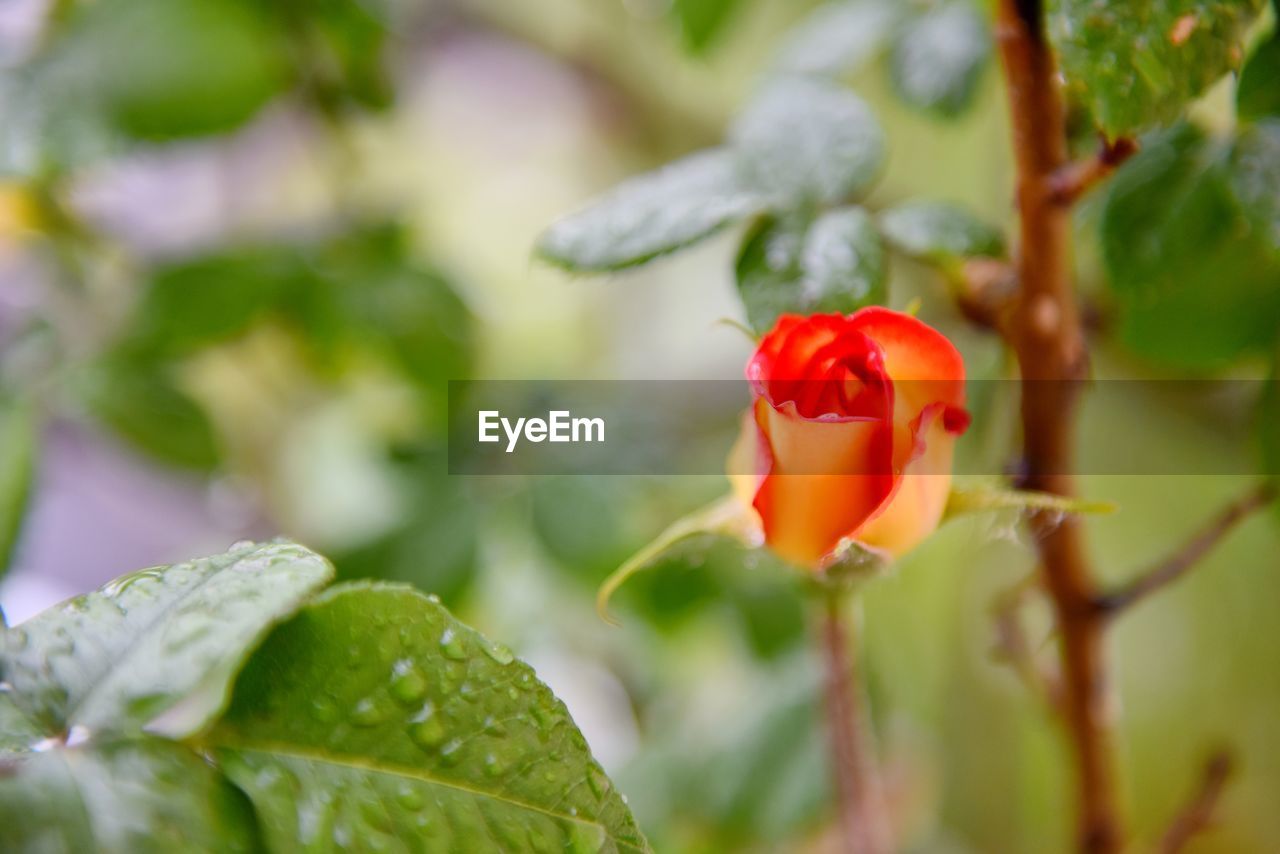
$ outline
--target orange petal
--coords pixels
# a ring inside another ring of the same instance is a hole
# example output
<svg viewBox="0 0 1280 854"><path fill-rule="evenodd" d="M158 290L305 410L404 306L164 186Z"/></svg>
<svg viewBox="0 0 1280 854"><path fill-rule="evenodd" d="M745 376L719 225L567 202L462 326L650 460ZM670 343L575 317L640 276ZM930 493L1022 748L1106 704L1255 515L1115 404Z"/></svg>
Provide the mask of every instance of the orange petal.
<svg viewBox="0 0 1280 854"><path fill-rule="evenodd" d="M759 513L768 545L782 557L800 565L815 566L847 535L862 526L892 493L894 484L891 469L891 438L886 422L871 420L817 421L798 416L792 403L776 409L760 398L755 403L756 422L770 453L770 466L754 497L753 504Z"/></svg>

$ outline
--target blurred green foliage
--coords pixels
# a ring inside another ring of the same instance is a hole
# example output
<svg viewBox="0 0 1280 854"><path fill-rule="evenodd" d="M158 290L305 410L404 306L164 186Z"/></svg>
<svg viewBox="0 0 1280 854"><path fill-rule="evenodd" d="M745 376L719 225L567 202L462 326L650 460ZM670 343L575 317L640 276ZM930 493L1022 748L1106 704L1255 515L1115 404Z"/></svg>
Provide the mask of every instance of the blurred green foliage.
<svg viewBox="0 0 1280 854"><path fill-rule="evenodd" d="M25 512L34 480L37 453L38 431L35 414L30 405L21 401L0 396L0 578L9 569L25 517Z"/></svg>
<svg viewBox="0 0 1280 854"><path fill-rule="evenodd" d="M603 666L626 694L608 714L634 725L639 747L621 759L619 780L659 851L800 850L820 845L831 811L804 592L791 570L725 541L702 537L675 549L618 594L622 633L597 625L590 604L597 583L673 518L724 489L680 478L449 478L444 443L447 380L527 375L554 364L587 374L629 364L628 340L643 338L645 367L678 365L716 315L741 311L759 329L781 310L840 310L925 296L923 315L957 339L976 378L1004 377L1005 362L951 314L934 272L951 273L968 256L1003 256L1009 181L1003 110L992 72L987 4L680 0L649 16L645 4L566 0L443 4L444 35L392 4L352 0L103 0L65 5L30 59L4 71L3 170L53 203L34 243L53 271L48 308L62 363L26 381L42 423L88 415L152 459L251 488L268 525L324 548L342 577L408 580L519 642L566 651L580 672ZM1256 2L1062 3L1053 16L1077 115L1090 113L1106 131L1143 132L1142 149L1080 220L1081 283L1101 300L1097 372L1260 376L1280 358L1273 35L1242 51ZM955 522L867 594L865 618L873 707L900 780L909 840L921 850L1046 851L1065 836L1063 758L1049 721L988 653L995 637L986 613L998 590L1033 567L1011 517ZM1231 734L1247 758L1210 851L1263 850L1280 835L1270 797L1280 781L1275 685L1261 678L1277 639L1266 611L1279 593L1273 529L1255 526L1119 633L1127 769L1141 836L1152 837L1183 794L1205 742ZM276 111L300 117L301 135L332 157L321 180L337 198L320 223L238 221L229 234L173 252L143 252L76 216L70 186L90 167L196 146L241 143ZM1143 565L1236 489L1234 479L1087 478L1088 496L1119 500L1125 512L1097 524L1095 547L1111 579ZM1268 396L1189 415L1158 400L1134 401L1133 411L1091 414L1082 426L1085 454L1136 436L1168 453L1234 460L1244 454L1207 422L1256 419L1269 472L1280 468L1275 382ZM549 229L537 252L573 272L619 271L699 245L606 291L589 282L529 284L528 239L513 211L566 208L595 188L723 138L726 142L637 177ZM16 529L36 450L20 423L0 445L0 534ZM450 78L421 96L417 46L435 62L475 48L478 38L495 92ZM531 54L595 94L573 102L487 60ZM1237 125L1221 100L1200 103L1192 121L1161 127L1241 61ZM1008 400L994 400L987 453L1009 462ZM447 102L477 104L420 129L414 100ZM390 187L371 202L360 174L385 157ZM514 126L532 102L560 134ZM502 256L517 273L514 285L486 272ZM407 131L404 152L366 143ZM708 371L741 370L732 360L695 365ZM526 157L537 180L507 170ZM281 460L304 456L302 479ZM298 509L329 501L328 515Z"/></svg>
<svg viewBox="0 0 1280 854"><path fill-rule="evenodd" d="M1267 207L1274 205L1268 187L1280 185L1280 150L1272 141L1280 127L1264 123L1231 140L1214 140L1192 125L1183 124L1145 139L1144 148L1111 183L1101 216L1102 249L1113 290L1120 302L1123 340L1138 353L1185 369L1217 368L1243 355L1269 352L1280 331L1280 248Z"/></svg>

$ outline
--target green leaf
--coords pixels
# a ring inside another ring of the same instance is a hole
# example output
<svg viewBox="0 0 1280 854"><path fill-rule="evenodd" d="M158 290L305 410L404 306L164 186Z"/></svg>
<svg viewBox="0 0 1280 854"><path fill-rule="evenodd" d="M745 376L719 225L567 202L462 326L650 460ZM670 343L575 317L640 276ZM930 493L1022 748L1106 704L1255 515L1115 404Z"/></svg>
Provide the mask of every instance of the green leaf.
<svg viewBox="0 0 1280 854"><path fill-rule="evenodd" d="M1267 476L1280 483L1280 353L1278 353L1269 376L1264 384L1257 415L1257 430L1260 443L1262 471Z"/></svg>
<svg viewBox="0 0 1280 854"><path fill-rule="evenodd" d="M104 854L168 854L175 851L249 852L262 850L253 812L244 795L199 757L180 746L154 738L38 753L0 764L0 849L9 852L100 852Z"/></svg>
<svg viewBox="0 0 1280 854"><path fill-rule="evenodd" d="M449 475L443 449L412 448L397 450L388 463L398 484L404 512L393 529L367 542L343 549L331 555L341 579L371 578L407 582L432 591L446 603L456 603L464 597L475 581L480 527L479 512L475 501L466 489L466 479Z"/></svg>
<svg viewBox="0 0 1280 854"><path fill-rule="evenodd" d="M1271 235L1257 225L1266 208L1252 207L1233 190L1233 162L1243 157L1240 147L1208 139L1196 127L1181 125L1145 140L1142 151L1128 162L1112 180L1100 218L1103 261L1121 312L1121 339L1140 355L1176 366L1202 369L1217 367L1248 353L1269 352L1280 326L1280 260Z"/></svg>
<svg viewBox="0 0 1280 854"><path fill-rule="evenodd" d="M244 544L225 554L172 566L147 569L116 579L98 590L54 607L5 632L0 664L15 704L50 736L83 738L98 732L136 732L144 728L179 738L201 730L225 704L232 679L261 637L331 579L332 569L325 559L293 543L279 542L260 545Z"/></svg>
<svg viewBox="0 0 1280 854"><path fill-rule="evenodd" d="M46 735L35 722L28 717L16 704L13 699L11 686L3 680L3 670L0 670L0 768L3 768L3 762L16 755L31 752L33 747L45 739ZM0 633L7 630L0 627Z"/></svg>
<svg viewBox="0 0 1280 854"><path fill-rule="evenodd" d="M948 496L943 518L948 520L964 514L1014 509L1026 513L1041 511L1049 511L1061 514L1088 514L1107 515L1117 512L1118 508L1113 502L1064 497L1053 493L1014 489L998 486L979 486L970 488L952 488Z"/></svg>
<svg viewBox="0 0 1280 854"><path fill-rule="evenodd" d="M1235 140L1230 150L1228 164L1230 188L1251 230L1280 253L1280 117L1263 120L1243 130Z"/></svg>
<svg viewBox="0 0 1280 854"><path fill-rule="evenodd" d="M528 485L532 528L542 546L566 572L593 589L643 543L637 541L627 522L634 517L635 501L630 478L575 474L559 476L530 478Z"/></svg>
<svg viewBox="0 0 1280 854"><path fill-rule="evenodd" d="M135 344L165 355L183 355L241 334L258 318L283 298L289 285L307 276L301 261L288 247L244 247L159 268L148 283L139 304L132 334Z"/></svg>
<svg viewBox="0 0 1280 854"><path fill-rule="evenodd" d="M628 180L587 207L556 222L540 238L535 251L546 260L574 271L593 272L615 270L637 265L682 248L706 238L727 225L763 208L760 196L742 186L732 155L721 148L697 153L658 170Z"/></svg>
<svg viewBox="0 0 1280 854"><path fill-rule="evenodd" d="M77 5L64 37L55 43L45 62L50 96L67 99L62 109L102 110L116 128L136 138L165 139L227 132L245 122L288 84L287 51L278 31L257 4L240 0L104 0Z"/></svg>
<svg viewBox="0 0 1280 854"><path fill-rule="evenodd" d="M1280 116L1280 87L1276 81L1280 80L1280 21L1277 21L1271 35L1260 43L1246 62L1242 69L1236 92L1237 113L1240 119L1251 120L1271 116Z"/></svg>
<svg viewBox="0 0 1280 854"><path fill-rule="evenodd" d="M950 265L969 257L999 257L1005 253L1004 241L999 231L980 220L963 208L947 202L913 201L894 206L879 215L879 225L883 235L895 249L909 256L940 266Z"/></svg>
<svg viewBox="0 0 1280 854"><path fill-rule="evenodd" d="M901 6L892 0L847 0L820 5L785 36L775 62L776 71L834 77L855 71L873 56L888 39L901 17Z"/></svg>
<svg viewBox="0 0 1280 854"><path fill-rule="evenodd" d="M617 568L598 588L596 601L597 613L605 622L616 623L610 616L608 608L612 596L635 575L654 566L662 556L683 541L706 534L718 534L733 537L747 543L755 538L754 522L735 496L729 495L717 500L674 521L651 541Z"/></svg>
<svg viewBox="0 0 1280 854"><path fill-rule="evenodd" d="M1057 0L1052 5L1050 29L1070 91L1091 109L1098 124L1109 135L1127 134L1174 120L1189 103L1239 64L1247 29L1263 5L1263 0Z"/></svg>
<svg viewBox="0 0 1280 854"><path fill-rule="evenodd" d="M702 54L723 31L726 25L743 4L745 0L673 0L671 10L680 31L686 49L695 54Z"/></svg>
<svg viewBox="0 0 1280 854"><path fill-rule="evenodd" d="M768 690L760 692L757 700L710 733L696 731L684 735L668 765L669 785L684 816L692 815L708 826L717 839L708 850L725 851L789 849L786 843L816 829L833 805L832 775L822 713L821 675L816 662L802 654L783 660L768 675Z"/></svg>
<svg viewBox="0 0 1280 854"><path fill-rule="evenodd" d="M808 225L793 218L765 218L746 238L736 266L738 288L751 326L759 331L769 329L781 313L850 312L865 305L883 301L886 273L882 243L869 215L863 208L849 207L826 212Z"/></svg>
<svg viewBox="0 0 1280 854"><path fill-rule="evenodd" d="M592 757L564 707L521 661L456 620L435 600L408 588L381 583L333 588L272 634L243 671L227 714L209 736L208 744L229 776L248 793L256 807L271 849L285 851L326 851L356 838L373 848L412 836L429 851L647 851L646 843L622 799Z"/></svg>
<svg viewBox="0 0 1280 854"><path fill-rule="evenodd" d="M78 390L90 413L140 450L169 465L201 471L211 471L219 462L219 452L212 425L203 409L176 384L168 367L153 360L146 354L120 352L111 354L88 370L80 379Z"/></svg>
<svg viewBox="0 0 1280 854"><path fill-rule="evenodd" d="M33 485L38 447L38 432L34 411L29 404L0 396L0 579L4 576L13 558L21 531Z"/></svg>
<svg viewBox="0 0 1280 854"><path fill-rule="evenodd" d="M885 155L884 136L872 112L860 98L836 84L816 78L785 77L769 83L736 120L730 134L743 183L768 198L773 206L785 209L807 204L830 204L851 197L863 190L877 177Z"/></svg>
<svg viewBox="0 0 1280 854"><path fill-rule="evenodd" d="M927 10L907 23L896 38L889 56L890 75L897 92L908 104L949 117L955 117L970 105L991 51L989 25L970 0L951 0Z"/></svg>
<svg viewBox="0 0 1280 854"><path fill-rule="evenodd" d="M330 333L334 341L379 353L416 386L444 422L448 382L470 378L473 344L473 316L443 274L416 260L403 227L392 223L364 228L317 248L308 265L317 272L319 280L300 283L311 293L297 293L280 309L298 314L311 333Z"/></svg>
<svg viewBox="0 0 1280 854"><path fill-rule="evenodd" d="M368 108L381 109L390 106L394 99L394 88L385 62L389 23L383 19L387 12L377 10L365 0L312 0L305 4L286 3L278 4L284 27L293 31L295 42L300 43L307 55L304 61L318 78L314 82L319 96L329 102L345 101Z"/></svg>

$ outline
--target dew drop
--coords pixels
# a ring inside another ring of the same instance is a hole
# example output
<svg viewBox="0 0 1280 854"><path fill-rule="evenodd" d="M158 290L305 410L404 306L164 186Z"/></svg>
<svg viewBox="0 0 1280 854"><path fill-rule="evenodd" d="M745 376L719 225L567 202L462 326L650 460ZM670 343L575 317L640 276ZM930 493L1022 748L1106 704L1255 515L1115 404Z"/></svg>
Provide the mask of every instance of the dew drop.
<svg viewBox="0 0 1280 854"><path fill-rule="evenodd" d="M422 809L424 805L424 801L419 791L412 785L405 784L398 789L396 797L396 802L404 809L416 812Z"/></svg>
<svg viewBox="0 0 1280 854"><path fill-rule="evenodd" d="M464 646L462 640L452 626L446 627L440 638L440 646L443 653L446 657L455 660L461 660L466 658L466 651Z"/></svg>
<svg viewBox="0 0 1280 854"><path fill-rule="evenodd" d="M353 725L360 727L372 727L382 723L385 718L384 711L372 697L366 697L358 702L352 711L350 718Z"/></svg>
<svg viewBox="0 0 1280 854"><path fill-rule="evenodd" d="M446 766L453 766L458 764L462 759L462 751L463 743L461 739L455 738L450 740L441 747L439 752L441 760Z"/></svg>
<svg viewBox="0 0 1280 854"><path fill-rule="evenodd" d="M484 760L484 765L485 773L491 777L496 777L503 773L505 766L499 757L493 753L488 753Z"/></svg>
<svg viewBox="0 0 1280 854"><path fill-rule="evenodd" d="M392 676L389 688L390 692L394 698L405 705L409 705L420 701L427 691L427 682L425 676L416 668L410 659L400 659L393 664Z"/></svg>
<svg viewBox="0 0 1280 854"><path fill-rule="evenodd" d="M321 696L315 698L312 703L312 714L317 721L323 724L330 724L335 722L339 716L339 711L335 702L329 697Z"/></svg>
<svg viewBox="0 0 1280 854"><path fill-rule="evenodd" d="M434 749L443 743L447 730L437 714L434 705L428 701L410 721L409 734L411 739L420 747L427 750Z"/></svg>
<svg viewBox="0 0 1280 854"><path fill-rule="evenodd" d="M391 822L386 808L380 798L376 800L363 800L359 802L360 813L365 823L372 828L383 831L391 831Z"/></svg>
<svg viewBox="0 0 1280 854"><path fill-rule="evenodd" d="M486 641L483 645L484 652L493 660L499 664L504 666L510 664L514 659L514 655L510 649L504 645L490 641Z"/></svg>

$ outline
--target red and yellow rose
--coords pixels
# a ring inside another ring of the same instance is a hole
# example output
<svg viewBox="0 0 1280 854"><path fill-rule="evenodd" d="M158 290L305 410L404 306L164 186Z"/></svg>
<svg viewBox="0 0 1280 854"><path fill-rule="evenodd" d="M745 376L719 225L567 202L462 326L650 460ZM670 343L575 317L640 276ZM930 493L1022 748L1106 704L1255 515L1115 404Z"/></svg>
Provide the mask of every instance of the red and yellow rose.
<svg viewBox="0 0 1280 854"><path fill-rule="evenodd" d="M729 472L737 497L756 515L766 543L783 558L798 564L820 569L844 539L895 557L910 550L938 526L949 493L954 442L970 422L964 407L964 367L960 354L945 336L912 316L877 307L863 309L853 314L783 315L760 342L746 369L754 401L743 417L743 429L730 457Z"/></svg>

